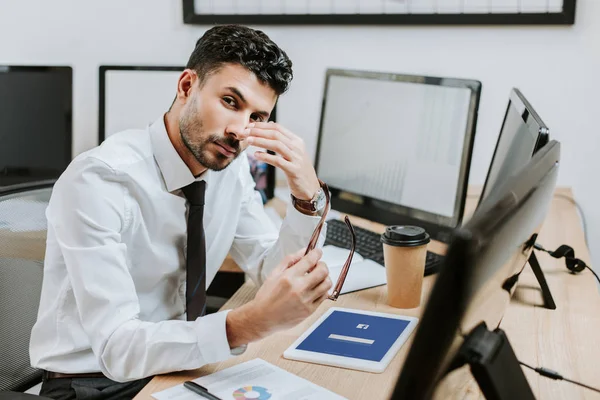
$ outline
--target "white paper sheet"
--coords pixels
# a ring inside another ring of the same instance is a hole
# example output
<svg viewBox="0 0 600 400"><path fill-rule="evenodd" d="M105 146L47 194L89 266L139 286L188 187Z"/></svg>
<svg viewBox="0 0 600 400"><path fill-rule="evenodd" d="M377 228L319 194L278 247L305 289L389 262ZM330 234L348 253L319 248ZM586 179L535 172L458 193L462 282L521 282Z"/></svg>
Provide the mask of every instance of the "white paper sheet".
<svg viewBox="0 0 600 400"><path fill-rule="evenodd" d="M210 375L193 380L208 389L209 392L225 400L243 400L248 399L267 400L344 400L345 398L258 358L253 360L234 366ZM201 397L187 389L182 384L151 395L158 400L197 400Z"/></svg>
<svg viewBox="0 0 600 400"><path fill-rule="evenodd" d="M364 259L361 255L355 252L351 265L343 285L341 293L342 294L373 287L383 285L387 283L386 271L384 267L373 261L368 259ZM330 273L329 275L334 287L341 273L344 264L349 254L349 250L329 245L323 247L323 255L321 260L327 264ZM333 287L329 293L333 292Z"/></svg>

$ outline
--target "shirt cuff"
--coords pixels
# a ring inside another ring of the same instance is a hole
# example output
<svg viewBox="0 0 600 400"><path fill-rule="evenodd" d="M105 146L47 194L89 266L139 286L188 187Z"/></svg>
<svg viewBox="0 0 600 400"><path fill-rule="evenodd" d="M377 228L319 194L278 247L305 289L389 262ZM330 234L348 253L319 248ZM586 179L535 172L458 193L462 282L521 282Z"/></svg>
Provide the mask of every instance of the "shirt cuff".
<svg viewBox="0 0 600 400"><path fill-rule="evenodd" d="M289 222L290 226L295 227L299 227L303 230L305 229L311 231L309 236L318 224L322 216L312 216L304 214L299 211L295 208L291 202L287 204L286 218Z"/></svg>
<svg viewBox="0 0 600 400"><path fill-rule="evenodd" d="M206 315L195 320L195 328L197 336L197 342L200 352L205 363L211 363L223 361L232 357L231 349L227 338L226 325L226 320L227 314L232 310L227 310L207 315Z"/></svg>
<svg viewBox="0 0 600 400"><path fill-rule="evenodd" d="M306 247L314 230L317 226L322 216L312 216L306 215L297 210L291 203L288 203L286 214L286 222L293 231L302 238L303 246ZM326 221L320 233L316 248L322 248L326 239L327 225ZM331 208L329 204L328 212Z"/></svg>

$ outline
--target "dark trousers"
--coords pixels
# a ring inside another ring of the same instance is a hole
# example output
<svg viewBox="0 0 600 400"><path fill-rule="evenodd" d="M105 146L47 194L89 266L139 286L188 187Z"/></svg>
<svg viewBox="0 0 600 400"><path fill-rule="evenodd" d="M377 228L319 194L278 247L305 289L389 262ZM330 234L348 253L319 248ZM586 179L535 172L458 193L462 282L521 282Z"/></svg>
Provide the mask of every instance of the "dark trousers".
<svg viewBox="0 0 600 400"><path fill-rule="evenodd" d="M113 381L107 378L60 378L45 380L42 384L40 395L44 396L57 400L111 400L132 399L153 378L149 377L144 379L129 382L121 383Z"/></svg>

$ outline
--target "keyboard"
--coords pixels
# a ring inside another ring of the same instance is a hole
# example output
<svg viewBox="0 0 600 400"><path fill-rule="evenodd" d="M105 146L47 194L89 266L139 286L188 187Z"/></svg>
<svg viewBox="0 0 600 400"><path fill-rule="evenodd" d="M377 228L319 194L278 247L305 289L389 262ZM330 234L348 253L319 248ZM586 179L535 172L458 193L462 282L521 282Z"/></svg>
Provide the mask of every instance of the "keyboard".
<svg viewBox="0 0 600 400"><path fill-rule="evenodd" d="M366 229L354 226L356 237L356 252L360 254L364 258L372 260L383 266L384 266L383 245L380 240L381 235ZM336 219L327 220L327 231L325 245L331 245L343 248L350 249L351 245L351 238L350 233L344 221ZM426 257L425 272L425 276L438 272L444 258L445 257L428 251Z"/></svg>

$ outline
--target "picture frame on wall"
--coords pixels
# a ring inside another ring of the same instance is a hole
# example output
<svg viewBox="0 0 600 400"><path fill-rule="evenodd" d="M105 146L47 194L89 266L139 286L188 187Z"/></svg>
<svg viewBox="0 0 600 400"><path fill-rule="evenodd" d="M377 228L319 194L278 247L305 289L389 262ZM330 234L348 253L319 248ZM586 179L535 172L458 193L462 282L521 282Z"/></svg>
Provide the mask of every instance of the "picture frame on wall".
<svg viewBox="0 0 600 400"><path fill-rule="evenodd" d="M182 0L184 23L204 25L232 24L289 25L348 25L353 24L376 25L572 25L575 21L576 0Z"/></svg>

